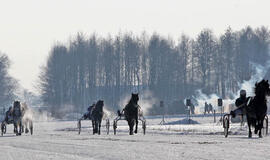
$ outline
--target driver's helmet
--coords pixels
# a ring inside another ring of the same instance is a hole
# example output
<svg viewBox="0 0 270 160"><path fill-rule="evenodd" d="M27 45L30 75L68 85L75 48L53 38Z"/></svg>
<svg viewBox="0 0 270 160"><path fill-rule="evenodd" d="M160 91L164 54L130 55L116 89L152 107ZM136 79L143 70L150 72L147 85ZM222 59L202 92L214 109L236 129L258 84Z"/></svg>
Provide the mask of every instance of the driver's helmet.
<svg viewBox="0 0 270 160"><path fill-rule="evenodd" d="M240 90L240 96L242 97L246 97L246 90Z"/></svg>

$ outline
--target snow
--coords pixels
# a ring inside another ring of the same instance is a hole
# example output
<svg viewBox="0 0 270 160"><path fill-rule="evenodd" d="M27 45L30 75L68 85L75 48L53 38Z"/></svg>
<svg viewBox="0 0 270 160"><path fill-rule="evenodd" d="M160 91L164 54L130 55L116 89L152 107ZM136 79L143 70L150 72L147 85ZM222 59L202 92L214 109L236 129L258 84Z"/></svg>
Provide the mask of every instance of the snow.
<svg viewBox="0 0 270 160"><path fill-rule="evenodd" d="M92 130L90 126L90 121L82 121L82 132L78 136L77 121L62 121L34 122L34 135L24 134L21 136L16 136L12 132L12 126L8 125L7 134L0 138L0 159L17 160L25 159L34 160L62 159L66 160L81 159L87 159L126 160L149 160L196 159L269 159L270 155L268 151L270 144L270 137L265 137L261 139L255 134L252 139L247 138L247 126L241 127L239 123L233 123L230 129L231 133L228 138L224 138L222 125L218 122L213 124L213 116L198 116L191 118L199 124L181 124L175 123L185 118L185 116L167 116L165 121L171 125L158 125L162 118L158 116L147 117L147 126L146 135L143 135L140 122L139 127L139 132L137 135L129 136L127 123L124 121L118 121L117 135L113 135L112 125L113 119L111 119L111 127L110 134L106 136L105 126L102 126L102 135L92 135ZM104 120L103 125L106 125Z"/></svg>

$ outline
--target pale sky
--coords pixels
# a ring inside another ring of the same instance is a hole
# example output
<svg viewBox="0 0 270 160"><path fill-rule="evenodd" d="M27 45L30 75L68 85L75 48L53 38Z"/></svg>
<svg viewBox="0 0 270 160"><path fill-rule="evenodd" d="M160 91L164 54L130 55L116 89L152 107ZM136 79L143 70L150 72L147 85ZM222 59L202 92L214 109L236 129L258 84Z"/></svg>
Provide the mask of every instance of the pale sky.
<svg viewBox="0 0 270 160"><path fill-rule="evenodd" d="M109 33L114 35L120 31L131 31L138 34L145 30L150 34L156 31L164 36L169 35L176 39L183 33L187 34L192 37L196 36L203 28L208 28L212 29L216 35L222 34L229 25L234 30L238 30L243 28L248 25L255 27L263 25L270 27L270 0L0 0L0 51L8 55L12 62L12 66L9 73L18 80L23 87L35 92L33 85L36 84L40 70L40 66L44 65L50 49L55 42L68 42L69 38L78 32L82 32L88 35L94 32L105 37Z"/></svg>

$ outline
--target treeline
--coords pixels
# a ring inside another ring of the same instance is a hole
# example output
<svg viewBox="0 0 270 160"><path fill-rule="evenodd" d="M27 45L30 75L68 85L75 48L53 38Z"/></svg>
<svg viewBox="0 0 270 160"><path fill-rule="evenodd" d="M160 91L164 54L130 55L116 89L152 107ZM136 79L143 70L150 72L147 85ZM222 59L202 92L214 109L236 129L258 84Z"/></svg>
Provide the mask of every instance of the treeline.
<svg viewBox="0 0 270 160"><path fill-rule="evenodd" d="M0 113L3 113L8 107L12 105L15 98L17 98L15 94L16 90L17 90L18 84L16 80L9 75L8 71L10 67L10 61L8 57L4 54L0 52L0 102L1 108Z"/></svg>
<svg viewBox="0 0 270 160"><path fill-rule="evenodd" d="M80 33L67 44L55 44L52 48L49 55L46 66L44 66L40 75L40 88L43 101L45 105L49 106L52 112L58 115L60 111L64 110L66 106L74 106L73 111L82 113L88 105L99 99L105 100L107 106L114 110L120 107L119 102L123 96L130 95L132 91L141 93L145 90L151 91L155 98L162 100L169 106L168 113L184 112L184 110L176 108L175 104L183 105L183 99L192 95L196 89L201 89L205 94L215 93L224 98L238 90L238 83L248 80L255 71L252 63L264 65L269 57L269 30L265 27L255 28L247 27L239 31L234 31L229 27L224 34L216 37L210 29L203 29L194 40L183 33L178 42L169 37L164 37L156 33L150 35L143 33L140 35L135 35L131 33L120 33L114 36L101 37L95 34L88 37ZM154 107L151 113L159 114L159 107Z"/></svg>

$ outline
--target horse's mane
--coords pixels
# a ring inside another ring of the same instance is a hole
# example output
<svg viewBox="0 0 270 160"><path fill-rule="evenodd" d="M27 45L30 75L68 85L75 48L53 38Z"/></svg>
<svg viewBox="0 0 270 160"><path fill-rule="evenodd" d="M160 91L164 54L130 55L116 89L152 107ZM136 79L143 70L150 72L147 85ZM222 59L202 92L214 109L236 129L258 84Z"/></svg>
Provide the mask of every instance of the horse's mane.
<svg viewBox="0 0 270 160"><path fill-rule="evenodd" d="M103 111L103 108L104 104L102 100L99 100L93 108L93 109Z"/></svg>
<svg viewBox="0 0 270 160"><path fill-rule="evenodd" d="M138 101L135 100L133 96L134 95L132 95L128 103L129 104L136 104L137 106Z"/></svg>
<svg viewBox="0 0 270 160"><path fill-rule="evenodd" d="M268 85L269 88L268 79L266 82L264 79L258 83L255 84L255 88L254 89L255 95L265 95L265 90Z"/></svg>
<svg viewBox="0 0 270 160"><path fill-rule="evenodd" d="M22 108L21 103L18 101L14 101L14 103L11 109L12 113L15 107L19 107Z"/></svg>
<svg viewBox="0 0 270 160"><path fill-rule="evenodd" d="M264 80L264 79L259 82L255 84L255 88L254 89L255 95L253 99L253 106L256 108L254 108L256 113L259 114L265 114L267 110L266 97L269 93L269 87L268 80Z"/></svg>

